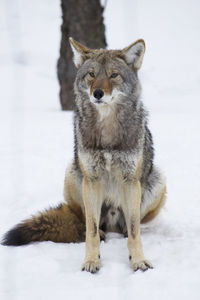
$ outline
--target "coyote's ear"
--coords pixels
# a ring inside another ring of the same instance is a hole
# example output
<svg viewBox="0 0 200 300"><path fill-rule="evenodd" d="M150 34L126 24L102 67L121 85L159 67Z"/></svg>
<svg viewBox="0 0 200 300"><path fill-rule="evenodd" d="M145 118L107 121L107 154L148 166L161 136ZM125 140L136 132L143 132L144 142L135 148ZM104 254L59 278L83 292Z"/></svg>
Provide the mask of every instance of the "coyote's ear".
<svg viewBox="0 0 200 300"><path fill-rule="evenodd" d="M122 50L122 53L127 64L133 66L133 68L138 69L140 68L142 63L145 50L145 43L143 39L139 39L134 43L132 44L128 47Z"/></svg>
<svg viewBox="0 0 200 300"><path fill-rule="evenodd" d="M74 58L73 58L75 66L78 68L81 66L86 58L86 55L90 53L91 51L92 50L86 47L80 43L76 41L70 37L69 40L74 56Z"/></svg>

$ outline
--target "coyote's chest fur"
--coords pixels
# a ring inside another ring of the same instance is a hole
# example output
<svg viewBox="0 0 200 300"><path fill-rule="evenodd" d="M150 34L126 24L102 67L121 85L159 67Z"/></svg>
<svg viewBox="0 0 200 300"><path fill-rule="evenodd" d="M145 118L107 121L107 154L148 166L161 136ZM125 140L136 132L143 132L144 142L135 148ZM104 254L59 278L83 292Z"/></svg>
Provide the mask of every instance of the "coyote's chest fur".
<svg viewBox="0 0 200 300"><path fill-rule="evenodd" d="M103 146L109 148L109 146L116 143L119 138L119 136L121 131L121 127L119 122L117 118L117 110L115 106L116 105L108 105L105 107L99 107L96 127L98 128L98 132L97 133L99 137L100 141L98 142ZM109 160L107 156L108 162Z"/></svg>
<svg viewBox="0 0 200 300"><path fill-rule="evenodd" d="M134 167L137 163L138 158L132 153L121 153L117 150L108 152L109 151L102 150L98 151L84 152L79 152L79 157L80 165L82 173L87 175L91 180L100 180L101 184L102 195L105 202L112 202L113 206L117 207L121 206L120 199L124 199L121 195L121 184L126 181L131 180L135 173L135 169Z"/></svg>
<svg viewBox="0 0 200 300"><path fill-rule="evenodd" d="M133 129L129 132L128 124L130 117L130 110L129 106L121 104L121 105L115 104L120 100L121 94L115 99L115 103L96 108L95 113L88 107L86 115L84 115L81 121L79 120L77 128L78 144L78 161L82 174L92 180L96 180L100 181L101 189L104 202L111 202L113 206L117 207L121 206L122 192L121 186L124 182L131 181L135 175L135 169L138 164L138 160L141 159L142 153L138 148L140 141L136 140L137 135ZM139 131L141 126L138 126L136 119L135 129ZM141 132L140 139L143 140L143 136ZM134 116L131 115L133 123L134 121Z"/></svg>

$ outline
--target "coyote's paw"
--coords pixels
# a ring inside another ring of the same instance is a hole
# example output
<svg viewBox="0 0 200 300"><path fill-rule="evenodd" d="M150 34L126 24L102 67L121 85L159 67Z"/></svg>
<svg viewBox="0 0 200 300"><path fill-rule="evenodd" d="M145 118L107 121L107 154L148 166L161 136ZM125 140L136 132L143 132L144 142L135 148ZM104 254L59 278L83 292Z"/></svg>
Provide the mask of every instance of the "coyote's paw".
<svg viewBox="0 0 200 300"><path fill-rule="evenodd" d="M131 261L131 266L135 273L138 270L147 271L149 269L153 269L153 267L151 263L147 260L143 260L139 261Z"/></svg>
<svg viewBox="0 0 200 300"><path fill-rule="evenodd" d="M82 271L86 271L91 273L95 273L99 271L100 267L101 267L100 260L98 261L87 261L83 264Z"/></svg>

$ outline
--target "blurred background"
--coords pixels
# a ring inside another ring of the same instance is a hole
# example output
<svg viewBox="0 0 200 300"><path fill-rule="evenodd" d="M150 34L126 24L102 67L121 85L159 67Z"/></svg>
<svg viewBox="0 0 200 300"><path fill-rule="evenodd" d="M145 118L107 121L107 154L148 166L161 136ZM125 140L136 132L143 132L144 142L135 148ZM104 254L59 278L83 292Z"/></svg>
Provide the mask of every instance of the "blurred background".
<svg viewBox="0 0 200 300"><path fill-rule="evenodd" d="M73 157L73 127L72 123L73 93L73 82L76 71L72 61L72 55L68 40L69 35L91 48L104 47L116 49L123 48L140 38L146 41L146 51L139 75L143 88L142 99L150 113L149 118L149 125L153 135L155 147L155 161L163 170L167 178L168 195L166 207L155 222L142 229L143 243L149 258L158 268L146 275L131 276L127 261L126 248L126 241L118 238L102 245L104 253L103 266L100 274L92 280L79 272L84 253L84 245L54 245L50 243L9 250L5 247L0 247L0 299L11 299L61 299L68 294L73 299L80 299L81 288L85 291L81 299L93 299L95 288L98 287L97 299L102 299L105 288L110 291L110 295L119 299L129 299L130 293L140 299L147 299L150 290L152 299L198 299L200 282L199 283L200 223L199 185L200 171L200 132L200 0L190 0L96 0L0 0L0 184L0 236L21 220L51 205L56 205L63 200L63 185L66 167ZM124 281L120 280L124 274Z"/></svg>
<svg viewBox="0 0 200 300"><path fill-rule="evenodd" d="M115 49L125 47L139 38L143 38L146 43L146 53L141 75L143 77L144 95L150 105L156 109L167 107L174 110L191 109L191 101L197 101L199 89L200 73L199 53L200 49L199 35L200 31L200 2L196 0L171 0L165 1L153 0L149 1L145 0L95 0L91 1L85 0L64 0L60 1L50 0L39 1L13 0L0 0L0 7L1 14L0 23L1 45L0 53L1 75L1 82L4 82L1 92L1 99L4 98L3 102L14 107L23 107L29 104L33 106L37 105L37 100L33 101L30 98L30 93L38 98L42 98L39 102L40 107L46 107L46 103L51 107L73 109L73 84L75 73L75 68L72 62L72 55L68 40L69 35L92 48L106 47ZM56 78L58 73L60 86Z"/></svg>

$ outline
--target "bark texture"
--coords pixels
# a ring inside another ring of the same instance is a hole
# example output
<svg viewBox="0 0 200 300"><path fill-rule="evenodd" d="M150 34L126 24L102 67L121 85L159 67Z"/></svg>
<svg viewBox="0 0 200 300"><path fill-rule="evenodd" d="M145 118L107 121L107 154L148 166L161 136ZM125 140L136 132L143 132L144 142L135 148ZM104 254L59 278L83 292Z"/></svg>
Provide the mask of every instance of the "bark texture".
<svg viewBox="0 0 200 300"><path fill-rule="evenodd" d="M73 63L72 51L68 40L70 36L90 48L106 48L105 31L105 27L103 21L103 15L102 17L103 9L99 0L75 0L61 0L62 13L62 17L63 21L61 28L62 35L61 40L60 55L57 66L57 72L60 85L60 98L61 106L63 110L72 110L74 106L74 95L73 88L76 71L75 67Z"/></svg>

